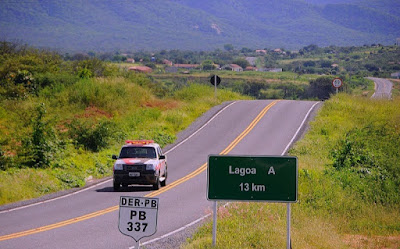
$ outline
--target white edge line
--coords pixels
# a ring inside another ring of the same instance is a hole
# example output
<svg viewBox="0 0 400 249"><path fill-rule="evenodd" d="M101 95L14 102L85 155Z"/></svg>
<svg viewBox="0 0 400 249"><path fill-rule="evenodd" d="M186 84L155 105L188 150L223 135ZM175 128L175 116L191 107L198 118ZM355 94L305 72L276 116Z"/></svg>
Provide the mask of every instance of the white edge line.
<svg viewBox="0 0 400 249"><path fill-rule="evenodd" d="M212 213L205 215L194 221L173 231L168 233L161 236L145 242L140 245L145 245L150 244L175 234L201 221L205 219L211 215ZM321 102L316 102L309 110L306 115L296 132L289 143L286 147L281 155L284 155L292 144L295 139L303 126L314 107ZM0 214L3 213L24 208L31 206L37 205L66 197L75 194L79 193L102 184L111 180L109 180L104 182L97 184L85 189L75 192L71 194L53 199L38 203L26 206L13 209L0 212ZM230 104L215 114L213 118L212 118L198 130L190 136L169 150L165 154L173 150L185 142L192 137L202 129L208 124L217 116L223 111L236 102L236 101ZM129 247L129 249L135 249L134 245L133 247ZM224 205L224 207L229 204L229 202Z"/></svg>
<svg viewBox="0 0 400 249"><path fill-rule="evenodd" d="M296 132L284 150L281 155L282 156L286 154L288 149L289 149L292 144L296 138L300 131L310 114L314 107L319 103L321 102L316 102L309 110L304 118L302 122L298 128Z"/></svg>
<svg viewBox="0 0 400 249"><path fill-rule="evenodd" d="M175 234L209 217L212 213L205 215L196 220L169 233L165 234L161 236L145 242L139 245L145 245L153 243L157 241ZM321 102L315 102L309 110L306 115L296 132L289 143L288 144L281 155L282 156L285 154L299 133L304 124L309 116L314 107ZM229 205L230 201L224 205L224 207L228 205ZM133 249L136 247L132 246L134 247L129 247L129 249Z"/></svg>
<svg viewBox="0 0 400 249"><path fill-rule="evenodd" d="M142 244L141 242L141 245L145 245L153 243L157 241L175 234L186 229L187 228L205 219L210 216L211 216L212 213L210 213L206 215L186 225L171 232L163 235L159 237L153 239L145 242ZM132 249L136 247L131 247L128 249Z"/></svg>
<svg viewBox="0 0 400 249"><path fill-rule="evenodd" d="M153 239L140 244L141 245L145 245L153 243L157 241L175 234L191 226L196 224L212 215L212 213L208 213L210 214L205 215L194 221L173 231L156 238ZM231 203L228 202L224 204L223 207L225 207ZM129 247L129 249L133 249L136 247L132 246L134 247Z"/></svg>
<svg viewBox="0 0 400 249"><path fill-rule="evenodd" d="M54 198L39 202L23 206L10 209L2 211L0 211L0 214L6 213L23 209L43 204L58 200L72 196L97 187L100 185L110 182L113 179L109 179L101 182L89 187L80 190L69 194ZM232 105L238 102L239 101L234 101L222 109L217 112L210 120L201 126L201 127L188 137L164 153L165 154L166 154L176 149L176 148L184 143L203 129L213 120L225 110Z"/></svg>
<svg viewBox="0 0 400 249"><path fill-rule="evenodd" d="M54 198L27 205L10 209L2 211L0 211L0 214L14 211L24 209L30 207L36 206L42 204L43 204L61 199L80 193L106 183L110 181L111 179L104 181L91 186L80 190L69 194Z"/></svg>
<svg viewBox="0 0 400 249"><path fill-rule="evenodd" d="M217 112L210 120L203 125L196 131L193 133L188 137L170 149L166 152L164 153L166 154L174 150L179 146L184 143L199 132L220 114L226 109L230 107L232 105L238 102L236 101L234 101L222 109Z"/></svg>

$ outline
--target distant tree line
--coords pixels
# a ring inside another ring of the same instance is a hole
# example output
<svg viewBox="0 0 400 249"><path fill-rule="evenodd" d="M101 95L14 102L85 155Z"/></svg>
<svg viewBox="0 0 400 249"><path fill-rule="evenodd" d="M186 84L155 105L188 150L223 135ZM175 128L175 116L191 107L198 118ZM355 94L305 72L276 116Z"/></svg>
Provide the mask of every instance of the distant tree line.
<svg viewBox="0 0 400 249"><path fill-rule="evenodd" d="M92 59L111 62L123 62L130 58L134 59L135 61L154 68L156 64L162 64L165 59L176 64L203 64L202 70L213 70L212 64L224 65L227 64L237 64L244 68L250 65L245 57L257 57L263 67L272 68L281 68L285 71L295 72L299 74L313 74L336 75L345 73L369 75L389 77L391 72L400 71L400 48L397 46L383 46L379 44L366 45L357 47L356 46L344 47L331 46L327 47L319 47L313 44L306 46L297 51L292 51L282 48L270 49L266 48L258 50L244 47L240 49L236 49L232 44L226 44L223 49L217 49L213 51L200 51L164 50L151 52L147 51L103 52L105 53L89 51L88 53L66 54L61 57L68 61L82 61Z"/></svg>

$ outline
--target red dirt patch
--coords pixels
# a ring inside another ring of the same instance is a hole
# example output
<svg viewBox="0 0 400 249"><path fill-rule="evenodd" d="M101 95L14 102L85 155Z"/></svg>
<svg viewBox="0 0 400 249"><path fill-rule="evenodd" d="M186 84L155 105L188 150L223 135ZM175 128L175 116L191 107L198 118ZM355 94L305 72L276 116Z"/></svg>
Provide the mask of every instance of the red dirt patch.
<svg viewBox="0 0 400 249"><path fill-rule="evenodd" d="M166 110L173 109L177 108L180 104L181 103L175 100L164 100L156 99L152 99L142 103L142 107L158 108L162 110Z"/></svg>
<svg viewBox="0 0 400 249"><path fill-rule="evenodd" d="M75 115L75 118L99 118L103 117L110 118L114 117L109 113L94 106L90 106L86 108L84 113L83 114L79 114Z"/></svg>

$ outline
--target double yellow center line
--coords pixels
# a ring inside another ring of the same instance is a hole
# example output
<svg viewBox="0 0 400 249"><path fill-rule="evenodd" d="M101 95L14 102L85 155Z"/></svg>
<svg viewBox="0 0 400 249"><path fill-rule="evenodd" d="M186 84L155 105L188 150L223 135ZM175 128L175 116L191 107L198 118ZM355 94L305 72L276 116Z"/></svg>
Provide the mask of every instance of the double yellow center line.
<svg viewBox="0 0 400 249"><path fill-rule="evenodd" d="M109 213L115 211L119 209L119 204L106 209L101 210L85 215L71 219L41 227L7 235L0 236L0 241L8 240L42 232L50 230L72 224L89 219ZM224 155L229 153L257 124L268 111L272 107L280 100L276 100L267 105L257 116L242 133L231 142L219 155ZM201 173L207 169L207 163L204 163L203 165L191 173L183 177L156 191L149 193L143 197L154 197L159 195L193 178Z"/></svg>

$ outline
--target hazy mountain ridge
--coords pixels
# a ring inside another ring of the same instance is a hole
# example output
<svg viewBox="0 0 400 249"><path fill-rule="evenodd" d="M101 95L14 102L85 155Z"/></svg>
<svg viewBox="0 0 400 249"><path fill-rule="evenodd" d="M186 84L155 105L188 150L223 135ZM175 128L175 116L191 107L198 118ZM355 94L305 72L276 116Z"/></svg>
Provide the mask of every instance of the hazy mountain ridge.
<svg viewBox="0 0 400 249"><path fill-rule="evenodd" d="M222 0L218 1L204 0L156 0L148 1L140 0L134 1L80 0L66 1L34 0L26 1L4 0L0 2L0 39L12 40L17 39L33 45L69 50L113 50L117 49L134 50L184 49L207 50L222 48L224 44L232 44L236 47L265 48L280 47L294 49L311 44L322 46L335 45L359 45L375 43L393 44L396 37L400 37L400 10L395 10L400 4L393 0L346 1L336 0L271 0L267 2L256 0Z"/></svg>

